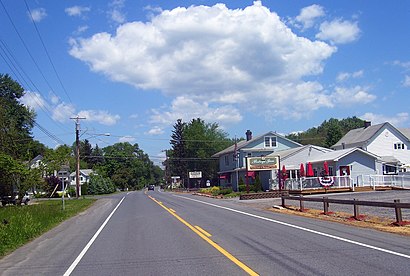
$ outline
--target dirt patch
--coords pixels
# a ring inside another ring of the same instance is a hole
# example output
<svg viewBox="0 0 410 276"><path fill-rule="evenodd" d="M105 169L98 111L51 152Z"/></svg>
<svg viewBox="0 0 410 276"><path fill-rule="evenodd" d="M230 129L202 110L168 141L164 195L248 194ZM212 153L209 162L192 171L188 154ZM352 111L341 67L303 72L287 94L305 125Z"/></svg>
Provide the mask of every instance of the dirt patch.
<svg viewBox="0 0 410 276"><path fill-rule="evenodd" d="M323 210L307 209L303 212L299 211L299 207L293 206L288 206L283 209L279 209L271 207L265 209L273 212L289 214L319 219L329 221L342 223L348 225L365 228L369 228L381 231L393 233L408 236L410 236L410 226L409 224L401 226L394 225L392 221L386 218L376 217L377 216L362 215L357 219L353 218L352 214L341 212L332 212L327 215L323 214Z"/></svg>

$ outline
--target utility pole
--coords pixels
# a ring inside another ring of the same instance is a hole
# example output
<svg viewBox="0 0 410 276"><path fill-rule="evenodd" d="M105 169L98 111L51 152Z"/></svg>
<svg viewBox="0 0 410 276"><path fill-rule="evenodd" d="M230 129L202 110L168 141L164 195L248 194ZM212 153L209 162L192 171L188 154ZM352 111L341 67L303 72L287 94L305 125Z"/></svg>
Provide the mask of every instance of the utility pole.
<svg viewBox="0 0 410 276"><path fill-rule="evenodd" d="M80 195L80 147L79 140L80 134L79 136L80 128L80 119L87 119L84 117L79 117L77 114L77 117L73 117L69 119L75 119L76 131L76 198L78 199Z"/></svg>

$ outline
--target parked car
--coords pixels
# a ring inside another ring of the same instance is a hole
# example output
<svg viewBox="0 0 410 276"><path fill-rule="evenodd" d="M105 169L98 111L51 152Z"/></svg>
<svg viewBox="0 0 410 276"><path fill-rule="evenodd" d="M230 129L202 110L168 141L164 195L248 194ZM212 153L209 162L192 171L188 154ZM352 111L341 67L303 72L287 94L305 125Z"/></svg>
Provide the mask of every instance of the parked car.
<svg viewBox="0 0 410 276"><path fill-rule="evenodd" d="M1 198L1 202L3 206L8 205L6 204L11 204L16 205L18 200L18 194L13 194L15 195L10 195L4 196ZM30 200L30 197L28 193L26 192L21 201L21 203L27 205Z"/></svg>
<svg viewBox="0 0 410 276"><path fill-rule="evenodd" d="M153 190L154 192L155 186L153 185L149 185L148 188L148 190Z"/></svg>

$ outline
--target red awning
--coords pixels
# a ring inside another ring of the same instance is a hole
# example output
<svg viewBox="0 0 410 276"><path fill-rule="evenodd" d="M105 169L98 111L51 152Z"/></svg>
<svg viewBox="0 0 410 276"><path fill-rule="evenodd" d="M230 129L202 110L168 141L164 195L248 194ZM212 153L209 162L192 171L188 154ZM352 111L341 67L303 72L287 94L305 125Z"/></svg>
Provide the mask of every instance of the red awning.
<svg viewBox="0 0 410 276"><path fill-rule="evenodd" d="M228 179L230 175L230 173L223 173L219 175L219 179Z"/></svg>
<svg viewBox="0 0 410 276"><path fill-rule="evenodd" d="M255 178L255 173L256 175L255 171L247 171L246 174L247 177Z"/></svg>

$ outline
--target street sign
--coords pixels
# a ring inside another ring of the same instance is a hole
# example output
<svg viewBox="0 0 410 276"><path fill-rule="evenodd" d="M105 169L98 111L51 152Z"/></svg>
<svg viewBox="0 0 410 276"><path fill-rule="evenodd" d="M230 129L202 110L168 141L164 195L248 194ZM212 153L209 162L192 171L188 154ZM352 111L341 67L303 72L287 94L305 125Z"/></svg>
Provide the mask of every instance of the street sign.
<svg viewBox="0 0 410 276"><path fill-rule="evenodd" d="M202 178L202 172L200 171L192 171L194 172L189 172L189 178Z"/></svg>
<svg viewBox="0 0 410 276"><path fill-rule="evenodd" d="M207 180L206 182L206 186L209 187L210 187L211 183L210 184L210 180Z"/></svg>

